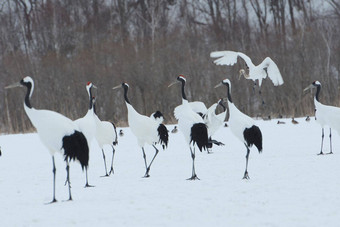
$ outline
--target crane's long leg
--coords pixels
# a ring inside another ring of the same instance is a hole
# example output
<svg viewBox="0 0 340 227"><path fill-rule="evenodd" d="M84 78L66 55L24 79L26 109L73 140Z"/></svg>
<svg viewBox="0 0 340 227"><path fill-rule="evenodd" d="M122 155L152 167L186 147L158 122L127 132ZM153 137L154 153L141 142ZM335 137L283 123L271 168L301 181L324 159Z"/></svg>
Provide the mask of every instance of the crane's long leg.
<svg viewBox="0 0 340 227"><path fill-rule="evenodd" d="M101 177L108 177L109 175L107 172L106 158L105 157L104 151L102 148L102 153L104 162L105 170L106 174L103 176Z"/></svg>
<svg viewBox="0 0 340 227"><path fill-rule="evenodd" d="M113 154L112 153L111 167L110 171L109 172L109 176L111 173L114 174L113 164L114 158L115 150L113 145L111 145Z"/></svg>
<svg viewBox="0 0 340 227"><path fill-rule="evenodd" d="M243 179L250 179L248 173L247 169L248 165L248 162L250 150L248 146L245 144L246 148L247 148L246 161L246 167Z"/></svg>
<svg viewBox="0 0 340 227"><path fill-rule="evenodd" d="M145 173L144 178L149 177L150 177L147 173L148 171L147 170L148 168L146 159L146 155L143 146L142 148L144 161L146 170L146 175Z"/></svg>
<svg viewBox="0 0 340 227"><path fill-rule="evenodd" d="M333 154L332 149L332 142L331 137L332 137L331 133L331 129L330 127L330 132L329 136L330 140L330 152L326 154Z"/></svg>
<svg viewBox="0 0 340 227"><path fill-rule="evenodd" d="M69 169L70 169L68 160L66 158L66 164L67 178L65 183L68 183L69 191L69 199L67 200L71 201L72 200L71 191L71 187L70 178Z"/></svg>
<svg viewBox="0 0 340 227"><path fill-rule="evenodd" d="M89 184L88 181L88 168L86 165L85 169L86 175L86 183L84 187L86 188L87 187L94 187L94 186Z"/></svg>
<svg viewBox="0 0 340 227"><path fill-rule="evenodd" d="M195 172L195 168L194 164L195 158L195 148L193 148L193 151L190 146L190 149L193 162L192 171L192 176L186 180L200 180L197 176Z"/></svg>
<svg viewBox="0 0 340 227"><path fill-rule="evenodd" d="M56 174L56 170L54 156L52 156L53 170L52 168L53 176L53 200L49 203L53 203L57 202L57 201L55 197L55 188Z"/></svg>
<svg viewBox="0 0 340 227"><path fill-rule="evenodd" d="M319 154L317 155L323 155L322 149L323 147L324 133L324 128L322 128L322 137L321 146L321 150Z"/></svg>
<svg viewBox="0 0 340 227"><path fill-rule="evenodd" d="M154 156L149 164L149 165L146 170L145 177L149 177L150 176L149 173L151 166L153 162L159 151L154 145L152 145L155 149L155 155Z"/></svg>

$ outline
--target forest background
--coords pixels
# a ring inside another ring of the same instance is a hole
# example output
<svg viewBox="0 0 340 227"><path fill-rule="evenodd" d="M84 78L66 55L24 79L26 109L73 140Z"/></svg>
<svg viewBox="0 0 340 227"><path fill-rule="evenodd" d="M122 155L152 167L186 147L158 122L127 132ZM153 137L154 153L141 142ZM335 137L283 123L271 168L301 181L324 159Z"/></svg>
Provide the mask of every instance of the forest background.
<svg viewBox="0 0 340 227"><path fill-rule="evenodd" d="M130 86L129 95L131 103L140 113L148 115L157 110L163 112L167 123L176 123L173 113L173 108L181 103L180 87L167 87L180 73L188 76L186 89L189 100L202 101L208 106L216 102L221 96L226 95L225 89L218 90L212 88L223 79L228 77L231 81L233 101L242 111L253 117L296 117L314 114L313 92L303 93L303 89L313 81L318 80L322 83L321 102L330 105L340 106L339 78L340 64L340 0L154 0L0 0L0 133L28 132L34 130L23 110L25 89L17 89L5 90L4 87L29 75L35 80L35 88L31 103L35 108L54 110L74 119L84 116L88 107L88 99L85 86L88 81L92 81L98 88L95 93L98 116L103 120L110 120L121 126L127 126L127 116L122 91L112 91L112 87L126 81ZM277 62L285 83L281 86L275 88L269 79L264 80L261 89L265 104L262 103L258 87L250 80L238 79L238 71L246 66L242 60L232 67L214 65L209 55L212 50L231 50L243 52L249 56L257 66L267 55Z"/></svg>

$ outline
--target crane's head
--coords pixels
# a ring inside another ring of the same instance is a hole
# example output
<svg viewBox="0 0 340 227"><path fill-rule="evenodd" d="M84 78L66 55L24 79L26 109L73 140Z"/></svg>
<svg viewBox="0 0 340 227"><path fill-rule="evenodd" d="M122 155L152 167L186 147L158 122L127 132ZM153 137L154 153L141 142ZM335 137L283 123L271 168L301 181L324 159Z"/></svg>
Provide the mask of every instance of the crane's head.
<svg viewBox="0 0 340 227"><path fill-rule="evenodd" d="M246 70L242 69L239 71L239 80L241 76L245 76L243 77L247 79L249 78L249 74L247 74Z"/></svg>
<svg viewBox="0 0 340 227"><path fill-rule="evenodd" d="M178 80L174 82L169 85L168 87L170 87L175 84L180 83L184 84L183 83L185 84L186 83L186 79L184 75L180 74L182 75L180 75L175 79Z"/></svg>
<svg viewBox="0 0 340 227"><path fill-rule="evenodd" d="M311 84L303 90L304 92L308 90L309 89L316 87L321 87L321 83L318 81L313 81L312 84Z"/></svg>
<svg viewBox="0 0 340 227"><path fill-rule="evenodd" d="M31 77L27 76L25 77L18 82L12 84L5 87L5 89L8 89L16 87L22 87L24 86L29 87L29 86L33 87L34 85L33 79Z"/></svg>
<svg viewBox="0 0 340 227"><path fill-rule="evenodd" d="M95 104L96 98L95 96L92 96L92 100L93 104Z"/></svg>
<svg viewBox="0 0 340 227"><path fill-rule="evenodd" d="M221 80L223 81L221 82L214 87L215 88L219 87L223 85L225 85L229 87L231 86L230 80L228 79L223 79L225 80Z"/></svg>
<svg viewBox="0 0 340 227"><path fill-rule="evenodd" d="M129 87L129 85L125 82L123 82L123 83L119 85L112 88L113 90L117 89L121 87L125 89L128 89Z"/></svg>

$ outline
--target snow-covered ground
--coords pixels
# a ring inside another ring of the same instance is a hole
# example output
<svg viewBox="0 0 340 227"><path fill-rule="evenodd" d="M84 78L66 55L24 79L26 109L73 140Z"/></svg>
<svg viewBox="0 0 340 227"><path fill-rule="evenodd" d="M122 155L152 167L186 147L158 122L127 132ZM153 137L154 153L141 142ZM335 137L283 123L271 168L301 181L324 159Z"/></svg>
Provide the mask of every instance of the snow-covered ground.
<svg viewBox="0 0 340 227"><path fill-rule="evenodd" d="M94 143L90 156L89 182L97 187L84 189L85 175L81 170L79 163L71 163L72 202L62 202L68 198L68 187L63 185L66 177L65 164L60 154L56 155L57 178L56 191L58 203L46 205L52 198L52 163L51 158L36 134L16 135L0 135L0 145L2 149L0 160L0 226L159 226L340 226L340 137L334 130L333 141L334 155L316 156L320 150L321 128L313 119L309 122L299 118L300 125L293 125L290 119L285 119L286 124L277 125L277 120L266 121L258 120L264 139L264 151L260 155L254 147L251 151L249 162L249 172L250 180L243 180L246 151L244 145L232 135L229 128L223 127L217 133L216 139L225 143L225 147L215 147L212 154L198 153L196 157L196 172L201 181L190 181L184 180L191 176L192 161L188 148L180 132L174 134L170 133L170 143L168 149L159 153L150 171L151 178L142 178L145 172L142 153L128 128L123 128L125 135L120 138L115 157L115 175L103 179L104 167L100 149ZM328 128L324 144L325 152L329 151ZM146 147L148 159L154 155L153 147ZM111 154L108 148L106 159L110 160ZM167 129L172 130L173 125L169 125Z"/></svg>

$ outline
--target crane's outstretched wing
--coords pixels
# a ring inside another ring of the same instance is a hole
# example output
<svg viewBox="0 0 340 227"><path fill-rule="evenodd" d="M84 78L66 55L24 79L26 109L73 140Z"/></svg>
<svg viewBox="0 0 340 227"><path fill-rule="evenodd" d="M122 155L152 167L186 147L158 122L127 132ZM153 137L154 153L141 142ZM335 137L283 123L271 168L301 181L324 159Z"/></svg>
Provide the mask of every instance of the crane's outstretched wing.
<svg viewBox="0 0 340 227"><path fill-rule="evenodd" d="M248 66L253 65L253 64L250 58L246 55L240 52L228 51L216 51L210 53L210 57L215 58L219 58L213 61L217 65L233 65L237 62L237 58L240 57L245 61Z"/></svg>
<svg viewBox="0 0 340 227"><path fill-rule="evenodd" d="M279 69L276 64L271 58L268 57L267 56L261 64L262 67L263 65L263 68L266 68L268 77L271 79L274 85L274 86L278 86L283 84L284 82L280 72Z"/></svg>
<svg viewBox="0 0 340 227"><path fill-rule="evenodd" d="M207 108L203 102L197 101L193 101L195 102L189 102L189 105L194 112L197 113L202 116L203 115L205 115L207 111Z"/></svg>

